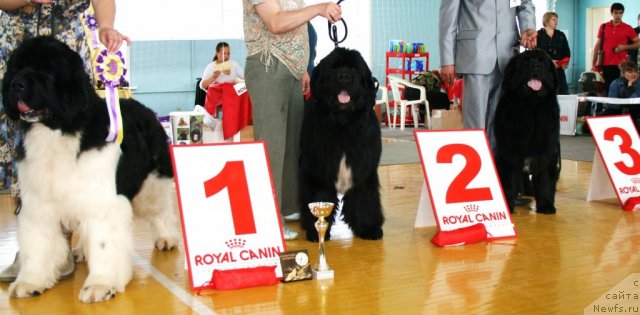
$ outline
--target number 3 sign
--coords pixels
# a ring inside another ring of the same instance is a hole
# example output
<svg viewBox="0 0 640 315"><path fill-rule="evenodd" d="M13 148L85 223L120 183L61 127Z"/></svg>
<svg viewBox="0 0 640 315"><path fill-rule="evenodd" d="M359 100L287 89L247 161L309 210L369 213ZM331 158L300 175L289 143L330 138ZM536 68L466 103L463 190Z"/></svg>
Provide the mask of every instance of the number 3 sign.
<svg viewBox="0 0 640 315"><path fill-rule="evenodd" d="M640 196L640 139L633 123L629 115L618 116L594 117L586 119L598 151L595 153L590 186L587 198L589 201L614 197L616 194L621 206L631 197ZM607 179L602 166L606 169L609 179ZM613 185L613 192L609 183Z"/></svg>
<svg viewBox="0 0 640 315"><path fill-rule="evenodd" d="M268 164L266 157L264 141L251 143L229 143L181 146L172 146L172 152L177 189L191 286L194 290L208 287L214 269L223 270L280 264L279 253L285 251L284 241L282 237L281 226ZM277 267L276 277L282 277L281 268Z"/></svg>
<svg viewBox="0 0 640 315"><path fill-rule="evenodd" d="M467 130L454 131L424 130L414 132L417 143L428 191L427 196L424 188L421 198L421 204L418 211L419 216L428 215L427 211L421 214L423 208L428 208L430 202L424 202L429 199L440 231L448 231L480 223L484 224L487 230L489 239L512 237L516 235L488 146L487 140L483 130ZM418 216L416 227L421 219Z"/></svg>

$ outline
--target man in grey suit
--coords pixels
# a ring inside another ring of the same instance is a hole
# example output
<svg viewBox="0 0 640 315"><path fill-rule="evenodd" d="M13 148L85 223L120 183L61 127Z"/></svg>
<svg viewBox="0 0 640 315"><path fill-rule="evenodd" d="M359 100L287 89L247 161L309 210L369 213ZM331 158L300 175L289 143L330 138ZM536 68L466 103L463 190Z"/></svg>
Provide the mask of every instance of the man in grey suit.
<svg viewBox="0 0 640 315"><path fill-rule="evenodd" d="M515 53L519 43L526 48L536 48L535 7L531 0L441 0L439 16L439 33L441 76L445 82L453 83L455 73L463 74L463 112L465 128L485 128L493 149L495 145L493 130L493 122L495 110L500 96L503 73L509 60Z"/></svg>

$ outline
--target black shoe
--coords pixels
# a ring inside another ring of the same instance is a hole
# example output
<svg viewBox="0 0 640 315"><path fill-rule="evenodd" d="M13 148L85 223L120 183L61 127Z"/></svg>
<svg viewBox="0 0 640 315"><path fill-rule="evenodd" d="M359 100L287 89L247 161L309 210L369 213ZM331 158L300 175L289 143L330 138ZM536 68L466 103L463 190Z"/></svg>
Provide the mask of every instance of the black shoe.
<svg viewBox="0 0 640 315"><path fill-rule="evenodd" d="M530 202L531 204L532 199L528 198L518 197L515 202L515 205L518 206L524 206L529 204Z"/></svg>

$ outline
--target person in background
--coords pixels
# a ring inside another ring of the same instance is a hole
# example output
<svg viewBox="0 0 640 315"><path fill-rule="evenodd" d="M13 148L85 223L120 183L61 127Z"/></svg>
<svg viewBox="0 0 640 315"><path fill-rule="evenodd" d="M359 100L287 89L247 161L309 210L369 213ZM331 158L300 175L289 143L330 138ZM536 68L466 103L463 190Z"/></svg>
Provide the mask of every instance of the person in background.
<svg viewBox="0 0 640 315"><path fill-rule="evenodd" d="M317 34L311 22L307 22L307 26L309 42L309 61L307 67L307 71L306 76L308 78L303 78L303 80L309 80L315 67L316 50L317 42ZM309 100L311 96L311 91L309 87L304 94L305 101Z"/></svg>
<svg viewBox="0 0 640 315"><path fill-rule="evenodd" d="M0 8L3 12L0 16L0 81L6 71L6 63L12 51L26 39L42 35L52 35L66 44L75 51L79 53L85 62L85 66L89 75L92 74L89 45L82 24L82 15L92 4L94 9L99 29L98 33L100 42L111 52L118 51L123 41L130 43L129 37L123 35L113 28L116 8L115 0L73 0L65 1L43 0L0 0ZM55 24L55 29L51 28Z"/></svg>
<svg viewBox="0 0 640 315"><path fill-rule="evenodd" d="M216 46L216 52L211 62L206 66L202 75L202 79L200 82L200 88L205 91L207 91L207 87L211 84L216 83L235 83L237 79L244 80L244 71L236 61L230 59L230 47L228 43L224 42L219 42Z"/></svg>
<svg viewBox="0 0 640 315"><path fill-rule="evenodd" d="M635 63L637 65L639 64L638 55L640 49L633 50L633 49L628 51L629 59L629 61L631 61ZM640 34L640 14L639 14L637 19L638 23L638 26L634 28L634 30L636 34L636 36L639 36Z"/></svg>
<svg viewBox="0 0 640 315"><path fill-rule="evenodd" d="M319 15L334 23L341 19L341 8L334 2L319 3L305 7L303 0L243 0L244 33L247 50L247 57L245 65L245 75L246 85L252 101L253 109L254 136L255 140L266 140L267 148L278 205L285 216L294 212L307 211L306 205L300 205L297 193L299 146L304 107L303 95L309 90L309 76L307 72L310 53L307 22ZM284 225L284 240L296 239L297 233Z"/></svg>
<svg viewBox="0 0 640 315"><path fill-rule="evenodd" d="M315 66L316 51L317 41L317 34L311 22L307 22L308 35L309 41L310 54L309 55L309 61L307 67L307 73L310 77L312 74L313 70Z"/></svg>
<svg viewBox="0 0 640 315"><path fill-rule="evenodd" d="M465 98L463 109L464 128L481 128L486 130L491 146L495 148L495 138L493 134L493 123L495 112L500 95L503 74L507 64L515 53L514 40L520 36L519 45L528 48L536 48L535 7L532 0L520 0L516 6L513 1L479 0L449 0L440 2L439 23L440 72L442 80L452 85L457 72L463 75L463 94Z"/></svg>
<svg viewBox="0 0 640 315"><path fill-rule="evenodd" d="M307 71L305 75L309 77L309 81L315 67L315 63L317 40L317 34L311 22L307 22L307 26L309 42L309 61L307 67ZM300 218L300 212L295 212L283 217L285 221L298 221ZM305 105L306 106L311 97L311 89L309 88L303 96L304 97ZM307 79L304 76L303 81Z"/></svg>
<svg viewBox="0 0 640 315"><path fill-rule="evenodd" d="M87 74L87 80L93 80L89 41L86 36L82 23L83 14L92 4L98 25L98 31L99 41L111 52L117 51L125 40L130 45L130 39L115 29L114 24L116 8L115 0L68 0L64 1L46 0L0 0L0 54L0 92L3 78L6 72L6 64L12 52L26 39L44 35L50 35L65 43L72 49L78 53L83 60ZM0 119L6 120L6 142L15 144L11 153L12 161L15 154L15 146L20 140L17 127L12 120L6 118L4 110L0 110ZM17 253L14 262L0 273L0 282L14 282L20 267ZM17 170L14 162L11 171L13 178L11 189L16 205L16 215L20 207L19 188L17 180ZM69 256L60 273L62 278L70 276L75 269L75 262L70 250ZM0 93L0 102L2 104L2 97Z"/></svg>
<svg viewBox="0 0 640 315"><path fill-rule="evenodd" d="M612 82L609 88L609 92L608 96L612 98L636 98L640 97L640 82L638 79L638 72L637 65L630 61L624 61L619 65L621 76ZM640 109L637 105L623 106L617 105L618 110L615 112L611 112L611 114L621 114L623 107L627 107L629 113L637 129L640 125Z"/></svg>
<svg viewBox="0 0 640 315"><path fill-rule="evenodd" d="M611 20L600 25L597 35L597 40L593 50L592 71L602 72L605 82L605 95L608 95L609 85L620 76L619 66L623 60L627 60L628 56L627 51L636 50L640 47L640 40L631 26L623 22L622 19L624 12L624 6L619 3L613 3L610 8L611 16ZM598 64L598 51L602 48L603 53L602 62L602 68Z"/></svg>
<svg viewBox="0 0 640 315"><path fill-rule="evenodd" d="M558 20L558 15L554 12L546 12L543 16L543 27L538 32L537 39L539 48L545 51L552 59L556 67L557 76L559 81L557 88L557 94L565 95L569 94L565 70L568 67L570 58L570 50L566 36L562 31L557 30Z"/></svg>

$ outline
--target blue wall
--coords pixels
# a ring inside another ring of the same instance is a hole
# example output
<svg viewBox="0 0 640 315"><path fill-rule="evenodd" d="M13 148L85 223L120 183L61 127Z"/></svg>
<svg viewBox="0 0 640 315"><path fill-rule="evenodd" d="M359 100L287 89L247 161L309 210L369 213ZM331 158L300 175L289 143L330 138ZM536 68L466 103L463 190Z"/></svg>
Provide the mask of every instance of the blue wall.
<svg viewBox="0 0 640 315"><path fill-rule="evenodd" d="M217 40L209 41L159 41L133 42L131 52L131 84L138 88L134 93L136 98L157 111L161 116L175 110L189 110L193 108L196 78L201 76L203 69L213 56ZM372 73L382 82L384 81L385 53L388 49L389 40L404 40L408 42L424 42L430 54L430 69L439 69L438 32L438 22L439 0L371 0L372 28ZM572 59L567 75L571 91L577 91L577 82L580 74L584 71L584 54L592 48L585 47L584 31L586 27L585 17L587 8L594 7L609 6L614 1L600 0L556 0L556 11L559 16L559 29L566 32L572 53ZM640 11L640 0L621 0L625 7L624 21L635 27L637 23L636 17ZM245 48L242 40L225 40L231 44L231 58L243 66L245 61ZM541 21L537 21L537 26L541 27Z"/></svg>

